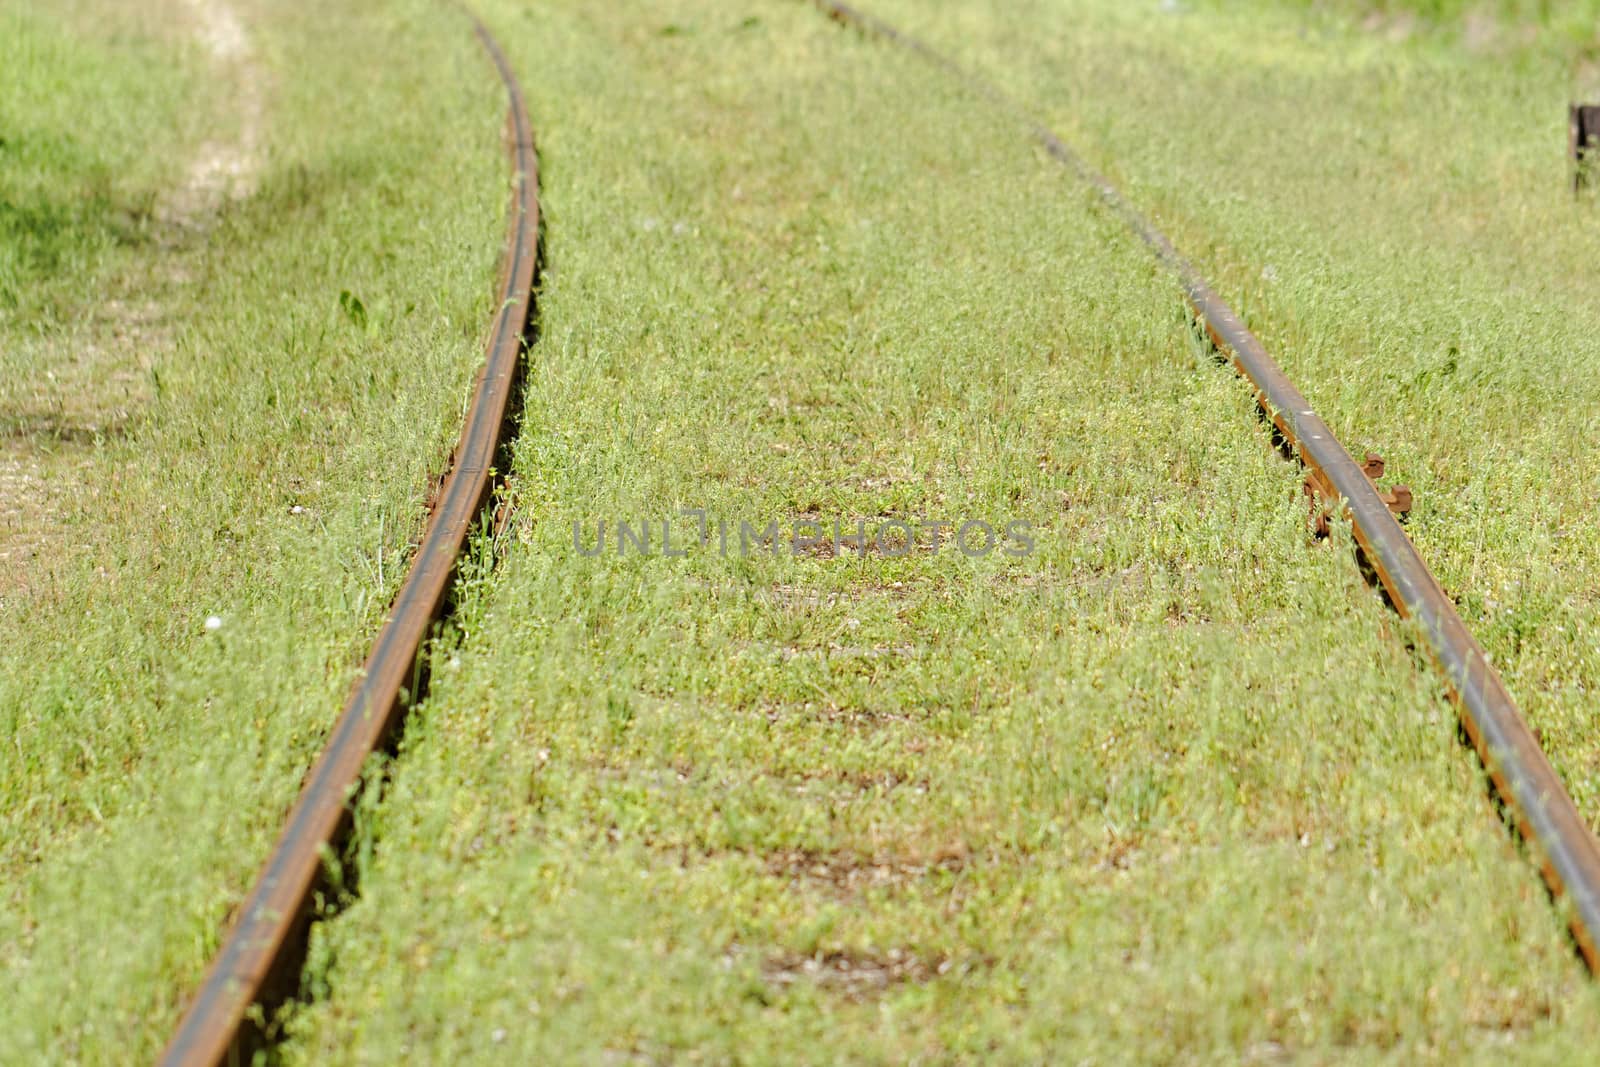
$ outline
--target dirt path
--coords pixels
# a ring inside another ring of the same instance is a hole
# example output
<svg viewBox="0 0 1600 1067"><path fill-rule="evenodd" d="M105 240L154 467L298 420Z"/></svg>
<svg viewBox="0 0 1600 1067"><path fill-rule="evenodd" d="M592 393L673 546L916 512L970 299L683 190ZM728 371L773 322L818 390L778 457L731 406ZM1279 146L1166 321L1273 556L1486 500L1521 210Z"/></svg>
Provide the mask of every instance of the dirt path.
<svg viewBox="0 0 1600 1067"><path fill-rule="evenodd" d="M231 90L235 101L237 128L229 138L207 140L200 146L189 165L185 181L164 199L158 213L163 222L186 229L207 229L227 201L250 195L259 166L258 143L263 105L263 74L255 59L249 35L233 7L224 0L184 0L195 36L207 48L219 84Z"/></svg>

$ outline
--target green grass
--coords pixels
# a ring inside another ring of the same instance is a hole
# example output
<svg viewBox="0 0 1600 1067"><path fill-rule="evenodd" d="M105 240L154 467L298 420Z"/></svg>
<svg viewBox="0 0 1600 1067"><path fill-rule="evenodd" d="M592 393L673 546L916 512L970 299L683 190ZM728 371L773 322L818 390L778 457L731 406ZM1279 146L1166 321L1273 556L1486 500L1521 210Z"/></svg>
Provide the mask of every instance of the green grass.
<svg viewBox="0 0 1600 1067"><path fill-rule="evenodd" d="M1435 677L1358 573L1344 540L1309 542L1297 470L1273 456L1244 389L1193 345L1174 288L1133 241L1014 128L919 61L842 32L798 5L634 4L605 14L550 1L490 8L529 89L543 154L551 259L533 381L517 453L515 535L481 548L498 570L475 569L382 802L363 812L362 899L319 932L286 1057L293 1062L620 1060L729 1062L1417 1060L1584 1057L1596 1038L1596 997L1528 863L1497 822ZM1587 812L1596 804L1576 689L1540 689L1539 669L1593 687L1585 603L1559 570L1594 541L1569 511L1558 557L1549 520L1580 497L1586 458L1473 467L1517 425L1533 458L1557 438L1528 417L1544 399L1537 378L1490 345L1540 324L1552 358L1579 380L1594 338L1582 313L1537 317L1497 291L1512 260L1536 266L1552 300L1582 288L1557 147L1525 157L1496 142L1537 93L1516 74L1475 73L1437 42L1393 53L1350 32L1319 54L1287 18L1169 19L1107 5L1037 5L1006 15L890 4L887 13L969 52L1078 135L1196 252L1355 447L1378 443L1419 493L1416 535L1452 586L1498 602L1470 612L1536 716ZM572 524L674 517L687 506L735 521L897 517L1032 521L1038 550L1021 561L920 551L905 558L581 555ZM1451 209L1422 217L1360 130L1422 139L1412 165L1453 176ZM1365 64L1450 76L1454 113L1487 106L1487 129L1465 131L1413 106ZM1259 166L1236 194L1199 112L1217 101L1240 126L1222 145ZM1516 242L1494 252L1473 211L1523 212ZM1293 92L1315 95L1321 117L1283 138ZM1471 269L1440 296L1405 280L1439 276L1443 262ZM1520 647L1500 621L1502 604L1530 612Z"/></svg>
<svg viewBox="0 0 1600 1067"><path fill-rule="evenodd" d="M5 61L0 67L0 325L15 334L69 298L62 283L95 275L114 249L137 245L145 238L158 187L173 178L171 162L185 114L181 95L195 85L188 55L123 14L97 33L88 33L69 19L12 3L0 10L0 39Z"/></svg>
<svg viewBox="0 0 1600 1067"><path fill-rule="evenodd" d="M540 146L549 257L507 532L475 544L425 703L356 823L361 898L320 928L278 1058L291 1062L946 1062L1583 1061L1600 1037L1600 1003L1530 863L1500 825L1434 673L1359 574L1345 538L1309 540L1298 471L1271 452L1247 390L1195 343L1174 286L1135 241L1012 124L919 60L841 30L800 4L494 2L485 6L525 84ZM115 86L170 55L141 110L38 174L0 160L0 189L29 188L82 209L50 270L31 265L0 347L31 345L8 396L88 404L82 340L117 324L94 300L105 287L160 309L147 382L113 430L16 436L80 486L0 624L24 638L0 646L0 879L0 1061L147 1061L167 1035L317 749L400 573L478 358L503 207L499 89L457 15L419 0L311 17L310 6L241 5L268 85L257 190L198 235L117 229L181 172L138 143L189 145L228 130L228 114L182 110L180 86L211 75L178 34L121 33L78 0L72 17L13 16L42 55L5 106L41 128L123 97L69 78L44 91L84 41ZM1600 815L1593 737L1600 537L1589 520L1600 329L1588 300L1596 205L1570 201L1562 153L1572 38L1536 38L1492 64L1454 31L1397 36L1298 5L930 4L875 0L875 9L1008 85L1147 207L1245 316L1352 449L1379 448L1418 496L1411 532L1524 704L1586 816ZM688 507L738 522L1028 521L1032 554L770 555L580 553L572 526L670 520L683 545Z"/></svg>
<svg viewBox="0 0 1600 1067"><path fill-rule="evenodd" d="M353 677L421 525L429 480L446 465L487 325L506 200L502 90L460 14L427 2L352 5L331 13L303 4L235 4L260 72L263 110L254 192L198 226L165 228L148 206L170 193L204 139L228 137L239 121L223 107L180 106L189 87L214 75L178 5L151 30L114 6L85 0L50 15L6 5L0 42L7 123L44 154L0 154L0 187L23 235L3 253L21 294L0 325L0 350L26 349L0 409L9 454L38 466L59 498L41 554L7 575L0 644L0 883L0 1063L149 1061L164 1040L270 842ZM133 376L127 394L106 398L94 387L111 366ZM61 225L25 213L32 202L60 204ZM130 243L117 220L132 205L144 214ZM350 316L346 291L362 302L365 316Z"/></svg>
<svg viewBox="0 0 1600 1067"><path fill-rule="evenodd" d="M1110 14L1071 35L1052 6L1042 4L1020 11L1016 25L963 23L980 34L971 58L1031 99L1096 160L1103 160L1238 305L1288 371L1353 449L1378 448L1390 460L1390 474L1418 491L1411 533L1526 707L1583 808L1593 818L1600 803L1600 772L1588 752L1594 718L1587 695L1596 676L1592 589L1600 552L1588 515L1595 475L1589 416L1600 396L1600 323L1585 297L1595 221L1592 202L1574 202L1566 185L1564 77L1559 63L1484 66L1443 41L1392 43L1348 28L1307 35L1294 17L1198 15L1148 21ZM1056 27L1055 46L1021 46L1020 25Z"/></svg>
<svg viewBox="0 0 1600 1067"><path fill-rule="evenodd" d="M35 5L0 4L0 338L0 436L28 438L73 436L73 422L96 422L76 393L87 360L72 357L90 342L75 330L82 316L95 314L82 298L85 285L111 287L121 271L135 269L157 241L153 218L161 190L181 180L182 148L212 116L207 109L183 107L184 98L200 86L195 55L160 26L158 12L88 12L86 2L55 6L48 16ZM92 389L104 395L115 370L102 366L92 378Z"/></svg>

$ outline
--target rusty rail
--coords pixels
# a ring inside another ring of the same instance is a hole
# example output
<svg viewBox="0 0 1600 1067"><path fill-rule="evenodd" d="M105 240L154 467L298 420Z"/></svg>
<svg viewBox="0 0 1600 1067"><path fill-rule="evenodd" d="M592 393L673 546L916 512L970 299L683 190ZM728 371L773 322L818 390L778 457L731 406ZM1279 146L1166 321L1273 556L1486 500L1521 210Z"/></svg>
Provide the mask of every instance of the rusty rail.
<svg viewBox="0 0 1600 1067"><path fill-rule="evenodd" d="M1132 206L1119 190L1009 96L919 40L862 11L837 0L811 0L831 19L919 54L1022 123L1051 155L1097 192L1099 196L1177 277L1185 297L1219 351L1227 353L1237 371L1253 385L1259 406L1312 475L1341 499L1356 541L1400 615L1415 620L1459 710L1460 721L1523 836L1537 851L1543 876L1554 897L1570 903L1569 927L1590 972L1600 974L1600 849L1499 676L1369 478L1243 322L1161 232Z"/></svg>
<svg viewBox="0 0 1600 1067"><path fill-rule="evenodd" d="M349 803L367 758L383 744L402 716L418 655L443 606L466 535L492 493L492 467L504 433L531 309L538 258L539 213L537 159L524 98L506 57L485 26L474 18L475 30L505 86L509 100L507 147L515 171L505 251L501 263L497 307L482 367L449 472L410 571L323 752L310 773L273 852L163 1054L163 1065L211 1065L238 1058L261 1036L250 1011L299 975L285 973L312 921L314 900L323 878L325 853L347 833L352 818Z"/></svg>

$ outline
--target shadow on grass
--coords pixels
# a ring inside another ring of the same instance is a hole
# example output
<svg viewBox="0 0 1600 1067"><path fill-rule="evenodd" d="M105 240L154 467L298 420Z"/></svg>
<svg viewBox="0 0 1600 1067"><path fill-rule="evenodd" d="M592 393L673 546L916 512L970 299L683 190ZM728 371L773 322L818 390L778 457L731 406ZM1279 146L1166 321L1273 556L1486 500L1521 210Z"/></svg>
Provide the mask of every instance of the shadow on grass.
<svg viewBox="0 0 1600 1067"><path fill-rule="evenodd" d="M49 315L65 313L69 297L59 292L59 281L83 277L83 268L115 246L139 246L150 239L156 197L154 191L119 189L113 172L89 148L70 137L54 134L21 135L0 130L0 310ZM70 303L82 304L83 294L76 293Z"/></svg>

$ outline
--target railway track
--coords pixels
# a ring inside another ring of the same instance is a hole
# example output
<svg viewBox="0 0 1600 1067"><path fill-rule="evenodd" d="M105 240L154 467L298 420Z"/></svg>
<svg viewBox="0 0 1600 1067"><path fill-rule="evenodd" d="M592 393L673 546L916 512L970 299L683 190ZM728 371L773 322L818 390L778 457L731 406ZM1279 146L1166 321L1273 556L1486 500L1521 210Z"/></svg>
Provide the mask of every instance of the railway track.
<svg viewBox="0 0 1600 1067"><path fill-rule="evenodd" d="M539 263L538 161L522 91L499 45L481 22L472 18L478 37L504 84L509 101L506 143L514 174L506 245L501 261L496 307L483 364L451 465L410 570L321 755L311 771L272 852L160 1059L172 1067L245 1060L263 1038L263 1023L275 1005L294 992L317 897L325 882L325 855L336 850L351 826L351 797L359 789L365 761L392 736L415 692L419 655L444 606L467 535L493 493L496 455L505 437L533 303L533 289Z"/></svg>
<svg viewBox="0 0 1600 1067"><path fill-rule="evenodd" d="M1345 512L1357 545L1399 615L1414 621L1458 708L1461 726L1479 755L1502 802L1537 855L1544 879L1553 896L1567 905L1571 935L1591 973L1600 975L1600 848L1495 669L1368 476L1239 317L1165 236L1109 181L1008 94L920 40L859 9L836 0L812 0L815 6L836 22L920 55L1025 127L1053 159L1090 187L1177 279L1187 303L1215 347L1254 388L1260 410L1308 473L1308 487L1316 497Z"/></svg>
<svg viewBox="0 0 1600 1067"><path fill-rule="evenodd" d="M263 1022L292 990L324 877L325 858L349 831L352 793L359 788L364 762L391 736L412 698L417 659L442 609L464 541L493 492L495 457L504 437L530 314L538 260L539 218L537 160L522 92L500 48L484 26L474 20L477 33L504 83L509 101L507 145L516 176L488 350L451 468L407 579L318 761L311 771L276 845L161 1058L168 1065L212 1064L244 1058L263 1038ZM1600 969L1600 849L1501 680L1368 476L1237 315L1163 234L1107 180L1007 94L915 38L852 6L832 0L812 0L831 19L921 55L1025 126L1051 156L1091 188L1176 277L1186 300L1213 344L1253 386L1260 409L1306 469L1316 495L1344 511L1360 550L1399 614L1414 620L1458 708L1462 725L1524 837L1534 846L1551 893L1569 903L1571 935L1592 972Z"/></svg>

